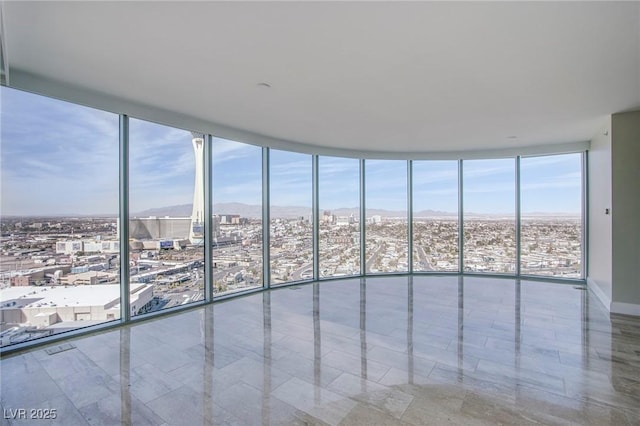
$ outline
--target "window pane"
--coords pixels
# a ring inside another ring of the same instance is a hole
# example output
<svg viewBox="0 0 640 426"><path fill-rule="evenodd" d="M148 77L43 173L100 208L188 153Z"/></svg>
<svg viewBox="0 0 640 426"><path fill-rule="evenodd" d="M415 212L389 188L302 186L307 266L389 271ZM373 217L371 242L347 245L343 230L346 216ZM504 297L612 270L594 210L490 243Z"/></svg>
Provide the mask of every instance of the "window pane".
<svg viewBox="0 0 640 426"><path fill-rule="evenodd" d="M500 273L515 273L515 159L498 159L496 160L471 160L463 162L464 220L464 257L465 271Z"/></svg>
<svg viewBox="0 0 640 426"><path fill-rule="evenodd" d="M270 254L271 282L276 285L288 282L313 279L313 264L312 195L312 163L310 155L274 150L270 150L270 228Z"/></svg>
<svg viewBox="0 0 640 426"><path fill-rule="evenodd" d="M262 148L218 138L213 140L213 212L214 216L213 245L214 289L216 296L250 288L261 287L263 282L262 202Z"/></svg>
<svg viewBox="0 0 640 426"><path fill-rule="evenodd" d="M1 119L1 207L0 303L2 346L118 319L120 315L119 246L117 227L118 201L118 115L1 87L2 110Z"/></svg>
<svg viewBox="0 0 640 426"><path fill-rule="evenodd" d="M326 157L319 157L319 205L320 209L319 240L320 277L331 277L360 274L360 222L359 203L359 160L342 158Z"/></svg>
<svg viewBox="0 0 640 426"><path fill-rule="evenodd" d="M413 265L414 271L458 271L458 161L413 161L413 198L414 244Z"/></svg>
<svg viewBox="0 0 640 426"><path fill-rule="evenodd" d="M406 272L408 268L407 181L407 161L385 160L367 160L365 165L366 211L366 273L396 272Z"/></svg>
<svg viewBox="0 0 640 426"><path fill-rule="evenodd" d="M582 278L582 175L581 154L568 154L521 159L521 274L528 274L561 277Z"/></svg>
<svg viewBox="0 0 640 426"><path fill-rule="evenodd" d="M203 181L203 136L186 131L131 118L130 123L130 216L129 220L130 246L131 285L146 284L144 290L131 295L131 316L186 304L204 299L204 256L203 233L204 200Z"/></svg>

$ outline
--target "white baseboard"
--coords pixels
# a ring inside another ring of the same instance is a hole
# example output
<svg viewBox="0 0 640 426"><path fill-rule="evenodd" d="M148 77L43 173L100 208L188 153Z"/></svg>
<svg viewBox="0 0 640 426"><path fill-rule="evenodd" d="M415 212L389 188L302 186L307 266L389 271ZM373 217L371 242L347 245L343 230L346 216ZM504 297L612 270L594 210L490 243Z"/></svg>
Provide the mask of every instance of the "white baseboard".
<svg viewBox="0 0 640 426"><path fill-rule="evenodd" d="M628 315L635 316L640 316L640 304L634 304L618 302L611 302L611 313Z"/></svg>
<svg viewBox="0 0 640 426"><path fill-rule="evenodd" d="M595 280L591 279L592 278L587 278L587 285L589 289L599 300L609 312L612 312L612 306L611 299L600 287Z"/></svg>

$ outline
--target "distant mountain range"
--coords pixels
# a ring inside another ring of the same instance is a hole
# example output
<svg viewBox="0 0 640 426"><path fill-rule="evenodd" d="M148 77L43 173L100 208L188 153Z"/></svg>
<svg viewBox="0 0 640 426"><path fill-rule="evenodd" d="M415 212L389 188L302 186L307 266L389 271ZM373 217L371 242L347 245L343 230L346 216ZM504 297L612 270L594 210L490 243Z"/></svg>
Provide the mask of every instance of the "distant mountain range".
<svg viewBox="0 0 640 426"><path fill-rule="evenodd" d="M262 215L262 210L260 205L252 205L240 203L215 203L214 208L214 214L235 214L249 218L260 218ZM136 213L135 216L140 217L156 216L161 217L167 216L174 217L187 217L191 215L192 211L192 204L185 204L149 209ZM271 206L271 218L284 218L309 217L311 214L311 209L306 207L296 206ZM453 218L457 217L457 213L432 210L423 210L419 211L415 211L413 216L416 218L427 217L448 217ZM378 215L382 217L401 217L406 216L406 211L400 210L372 209L367 209L367 216ZM342 208L329 210L333 215L342 216L359 215L359 210L356 206L352 208ZM543 217L556 216L573 217L577 216L576 214L554 213L537 213L523 213L523 216L532 217ZM498 216L506 216L502 214L496 215L486 214L466 213L467 216L485 217ZM324 210L319 211L322 214Z"/></svg>
<svg viewBox="0 0 640 426"><path fill-rule="evenodd" d="M261 205L251 205L240 203L215 203L214 208L214 214L234 214L249 218L260 218L262 214ZM132 216L141 218L150 216L161 217L190 217L192 212L192 204L183 204L149 209L133 213ZM290 218L303 217L308 218L311 214L311 208L297 206L271 206L271 218ZM522 218L545 218L549 217L580 218L580 213L546 212L522 212ZM110 217L117 218L117 214L112 213L108 214L53 214L45 216L37 215L3 215L3 217L68 217ZM414 211L413 218L428 218L437 217L456 218L458 213L432 210ZM406 217L406 211L402 210L367 209L367 216L377 215L384 217ZM359 210L356 206L351 208L341 208L328 210L334 215L341 216L359 215ZM508 214L487 214L466 212L465 217L488 218L501 218L508 217ZM320 214L325 210L321 209Z"/></svg>

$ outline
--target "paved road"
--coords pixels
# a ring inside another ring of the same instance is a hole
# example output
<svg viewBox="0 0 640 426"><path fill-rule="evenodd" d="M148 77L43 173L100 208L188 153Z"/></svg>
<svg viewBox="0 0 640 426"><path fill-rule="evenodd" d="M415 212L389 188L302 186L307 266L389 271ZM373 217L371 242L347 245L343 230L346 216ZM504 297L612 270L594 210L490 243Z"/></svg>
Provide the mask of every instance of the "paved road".
<svg viewBox="0 0 640 426"><path fill-rule="evenodd" d="M299 281L303 279L301 274L307 270L311 270L311 273L313 273L313 265L312 263L308 263L303 265L303 266L296 270L292 273L292 281Z"/></svg>
<svg viewBox="0 0 640 426"><path fill-rule="evenodd" d="M433 271L435 270L427 257L423 247L422 246L418 246L417 248L418 258L422 266L424 271Z"/></svg>
<svg viewBox="0 0 640 426"><path fill-rule="evenodd" d="M372 265L374 265L382 249L382 245L378 245L375 250L375 251L371 257L366 261L366 271L367 273L371 273L371 269Z"/></svg>

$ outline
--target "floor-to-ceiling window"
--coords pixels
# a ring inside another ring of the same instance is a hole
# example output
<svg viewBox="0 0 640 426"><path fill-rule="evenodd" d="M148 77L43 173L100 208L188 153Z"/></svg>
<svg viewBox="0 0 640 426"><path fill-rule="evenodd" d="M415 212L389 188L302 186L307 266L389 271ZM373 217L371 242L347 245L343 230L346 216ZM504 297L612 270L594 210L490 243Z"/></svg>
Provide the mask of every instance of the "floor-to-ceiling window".
<svg viewBox="0 0 640 426"><path fill-rule="evenodd" d="M212 149L213 179L212 185L213 199L213 227L212 258L215 295L220 295L251 288L263 286L262 194L262 148L214 137Z"/></svg>
<svg viewBox="0 0 640 426"><path fill-rule="evenodd" d="M582 278L582 154L553 155L540 157L521 158L520 163L521 201L521 273L526 274L573 278Z"/></svg>
<svg viewBox="0 0 640 426"><path fill-rule="evenodd" d="M364 160L364 194L360 194L360 159L318 156L318 218L313 218L313 156L214 138L210 158L204 158L207 136L131 118L129 129L129 172L124 181L129 183L129 258L120 262L118 186L118 115L2 87L2 173L0 302L2 346L120 318L120 263L130 270L130 314L137 315L204 300L204 262L212 261L214 295L218 296L264 285L263 199L269 199L270 283L276 285L313 279L313 220L318 220L318 246L319 278L408 271L408 182L412 181L413 270L417 272L456 272L459 264L459 239L463 237L464 271L545 276L557 278L583 278L584 240L583 153L500 159L462 160L462 182L458 182L458 160L412 160L412 178L407 177L407 160ZM212 259L204 259L205 193L204 171L209 160L212 168ZM263 194L263 160L269 152L269 192ZM463 189L463 235L459 235L459 183ZM365 226L365 268L360 268L361 226ZM366 207L364 224L360 222L361 195ZM520 254L516 246L516 225L520 223Z"/></svg>
<svg viewBox="0 0 640 426"><path fill-rule="evenodd" d="M131 294L131 314L136 315L182 305L204 299L204 184L203 176L204 154L204 135L136 119L130 119L129 151L130 170L129 181L129 234L131 286L140 286L139 290Z"/></svg>
<svg viewBox="0 0 640 426"><path fill-rule="evenodd" d="M320 278L360 274L360 256L359 161L355 159L328 157L320 156L319 161L319 254Z"/></svg>
<svg viewBox="0 0 640 426"><path fill-rule="evenodd" d="M463 162L463 195L464 217L464 271L475 272L505 273L512 274L516 272L516 225L515 198L516 194L515 173L515 158L505 159L469 160Z"/></svg>
<svg viewBox="0 0 640 426"><path fill-rule="evenodd" d="M365 165L366 231L366 273L408 272L408 230L407 207L407 162L399 160L366 160Z"/></svg>
<svg viewBox="0 0 640 426"><path fill-rule="evenodd" d="M457 272L459 267L458 192L458 161L414 161L412 165L413 173L412 181L413 185L413 271Z"/></svg>
<svg viewBox="0 0 640 426"><path fill-rule="evenodd" d="M7 88L0 87L1 107L1 191L0 224L1 228L0 277L0 346L10 345L120 318L119 299L119 243L117 229L118 193L118 115Z"/></svg>
<svg viewBox="0 0 640 426"><path fill-rule="evenodd" d="M312 174L312 159L311 155L275 150L270 150L270 270L271 283L276 285L288 282L313 279Z"/></svg>

